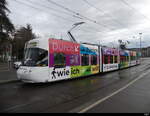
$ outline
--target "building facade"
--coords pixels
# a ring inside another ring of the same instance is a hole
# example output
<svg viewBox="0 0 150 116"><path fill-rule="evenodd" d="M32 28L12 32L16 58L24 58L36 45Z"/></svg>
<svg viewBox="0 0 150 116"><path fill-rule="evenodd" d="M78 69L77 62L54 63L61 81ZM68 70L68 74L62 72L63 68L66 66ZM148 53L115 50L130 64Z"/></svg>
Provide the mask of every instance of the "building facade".
<svg viewBox="0 0 150 116"><path fill-rule="evenodd" d="M140 48L133 48L129 50L132 50L140 52L141 50L141 53L143 58L146 57L150 57L150 47L146 47L144 48L143 48L140 50Z"/></svg>

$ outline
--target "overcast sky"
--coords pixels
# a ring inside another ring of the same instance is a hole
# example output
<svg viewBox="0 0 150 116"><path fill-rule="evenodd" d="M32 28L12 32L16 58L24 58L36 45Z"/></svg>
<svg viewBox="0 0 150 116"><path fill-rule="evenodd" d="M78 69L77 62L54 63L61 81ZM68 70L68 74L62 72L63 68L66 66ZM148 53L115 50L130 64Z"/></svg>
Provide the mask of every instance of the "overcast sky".
<svg viewBox="0 0 150 116"><path fill-rule="evenodd" d="M104 45L112 46L117 44L119 39L126 41L130 41L130 45L127 47L139 47L139 33L143 33L142 38L142 46L150 46L150 0L8 0L8 7L12 12L8 15L17 28L21 26L25 26L27 23L32 25L33 31L43 39L47 39L51 37L67 39L68 41L67 31L71 28L74 23L81 22L86 22L82 25L73 30L72 33L76 38L77 42L81 42L100 43ZM67 8L66 10L61 7Z"/></svg>

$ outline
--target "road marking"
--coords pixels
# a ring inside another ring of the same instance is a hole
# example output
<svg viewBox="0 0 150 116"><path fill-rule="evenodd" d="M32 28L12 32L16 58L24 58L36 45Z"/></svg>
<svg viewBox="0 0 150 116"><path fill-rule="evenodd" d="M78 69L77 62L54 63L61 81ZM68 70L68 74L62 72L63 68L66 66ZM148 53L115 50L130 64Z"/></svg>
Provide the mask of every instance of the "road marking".
<svg viewBox="0 0 150 116"><path fill-rule="evenodd" d="M5 109L1 111L0 112L1 113L7 112L6 113L9 111L10 111L21 108L22 107L24 107L32 104L35 103L39 102L41 99L42 98L38 98L34 99L34 100L30 102L30 101L27 103L16 105L9 108Z"/></svg>
<svg viewBox="0 0 150 116"><path fill-rule="evenodd" d="M101 103L112 97L117 94L124 90L133 84L137 81L144 77L145 76L150 73L150 71L147 72L142 74L137 78L132 81L125 86L113 93L102 99L101 99L87 107L78 112L79 113L84 113L95 107Z"/></svg>
<svg viewBox="0 0 150 116"><path fill-rule="evenodd" d="M29 105L32 103L27 103L25 104L18 105L8 108L9 109L5 109L1 111L0 112L1 113L6 112L17 108Z"/></svg>

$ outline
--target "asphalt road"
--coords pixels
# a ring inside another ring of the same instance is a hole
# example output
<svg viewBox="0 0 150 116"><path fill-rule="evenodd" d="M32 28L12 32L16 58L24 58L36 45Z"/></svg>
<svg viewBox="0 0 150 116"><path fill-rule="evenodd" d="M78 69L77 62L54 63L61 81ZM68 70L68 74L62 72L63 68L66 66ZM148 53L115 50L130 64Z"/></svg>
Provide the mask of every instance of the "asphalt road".
<svg viewBox="0 0 150 116"><path fill-rule="evenodd" d="M150 112L150 90L149 92L150 84L150 59L143 59L141 65L134 67L122 70L109 73L96 75L91 77L75 79L76 80L62 81L56 83L40 84L25 84L21 82L17 82L7 83L0 84L0 112L5 113L60 113L64 112L73 113L128 113L145 113ZM15 79L15 71L13 71L14 77ZM2 76L1 74L0 72L0 76Z"/></svg>
<svg viewBox="0 0 150 116"><path fill-rule="evenodd" d="M9 67L8 63L0 63L0 84L5 82L9 82L12 81L17 80L16 71L13 67Z"/></svg>

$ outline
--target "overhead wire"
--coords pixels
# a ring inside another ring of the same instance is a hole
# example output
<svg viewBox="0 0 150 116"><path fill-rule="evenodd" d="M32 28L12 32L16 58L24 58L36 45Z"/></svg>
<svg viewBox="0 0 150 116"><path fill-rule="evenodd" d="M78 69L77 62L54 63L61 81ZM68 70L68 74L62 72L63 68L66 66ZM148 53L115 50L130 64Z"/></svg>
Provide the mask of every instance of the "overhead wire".
<svg viewBox="0 0 150 116"><path fill-rule="evenodd" d="M87 0L83 0L83 2L84 2L90 6L90 7L94 8L101 13L102 13L107 16L112 18L113 17L115 16L109 15L109 14L104 12L102 9L98 8ZM122 24L121 23L121 22L116 19L112 19L112 20L121 26L125 26Z"/></svg>
<svg viewBox="0 0 150 116"><path fill-rule="evenodd" d="M48 12L49 14L49 11L46 11L38 7L38 8L34 6L21 1L13 0L18 3L26 6L36 10L41 11ZM68 21L72 23L74 23L74 21L67 18L65 18L59 15L57 15L53 13L50 13L56 17L58 17L66 21ZM88 31L92 32L93 30L86 29L82 29L82 30L88 32L86 31L90 32ZM100 32L99 30L98 32Z"/></svg>
<svg viewBox="0 0 150 116"><path fill-rule="evenodd" d="M89 29L85 28L87 29L82 29L82 31L89 32L89 31L92 32L93 31L102 33L105 32L110 32L108 31L104 31L96 30L95 28L91 29L92 27L88 28ZM38 7L38 8L33 6L33 2L32 5L30 5L26 3L24 3L20 1L14 0L21 3L22 5L22 3L27 6L35 9L41 11L41 10L44 11L46 11L42 9ZM67 18L65 18L61 16L57 15L53 13L50 14L53 14L55 16L67 21L74 23L74 21ZM44 7L44 5L40 6L40 4L37 4L41 7ZM80 14L78 19L81 18L81 20L84 19L80 17ZM73 16L77 16L77 17L79 16L75 15Z"/></svg>
<svg viewBox="0 0 150 116"><path fill-rule="evenodd" d="M44 12L47 12L47 11L44 10L38 7L39 8L35 7L36 6L31 5L21 1L18 1L18 0L14 0L16 2L20 4L22 4L31 8L39 11L44 11ZM69 22L74 22L73 20L70 20L70 19L65 18L59 15L57 15L51 12L52 15L54 15L55 17L58 17L64 20L70 21ZM49 12L48 12L49 13Z"/></svg>
<svg viewBox="0 0 150 116"><path fill-rule="evenodd" d="M114 30L114 27L113 29L104 24L97 22L97 21L85 16L80 13L74 11L66 7L51 0L47 0L48 2L57 6L67 11L72 13L77 16L82 17L82 18L87 20L100 26L102 26L108 29L109 30Z"/></svg>
<svg viewBox="0 0 150 116"><path fill-rule="evenodd" d="M42 11L40 10L44 11L44 10L33 6L22 2L20 1L14 0L17 2L25 5L37 10ZM57 15L53 13L52 12L53 15L60 18L70 22L75 22L72 20L67 19L69 18L65 18L61 16ZM45 7L45 5L42 5L38 4L39 6L43 6L43 7L47 8L52 9L55 11L56 10L58 12L59 12L70 15L71 14L64 12L60 12L62 11L58 10L48 7ZM84 17L82 15L83 18L81 18L80 14L79 16L77 15L72 15L73 17L77 17L78 19L82 19L83 20ZM100 32L99 30L98 32ZM86 29L86 31L87 31L87 30Z"/></svg>
<svg viewBox="0 0 150 116"><path fill-rule="evenodd" d="M56 12L61 13L68 14L66 15L73 16L75 18L77 18L82 20L84 19L80 17L75 15L70 14L66 12L64 12L61 10L55 9L51 7L38 3L37 2L36 5L40 5L38 6L45 8L50 9ZM30 0L27 1L33 4L35 4L34 2ZM98 30L100 31L97 30L96 33L97 31L100 32L104 32L102 31ZM93 28L95 31L96 29ZM91 28L93 27L89 27ZM72 20L72 22L73 22L73 21ZM84 30L85 30L85 29L84 28ZM87 29L86 28L86 30L87 30Z"/></svg>
<svg viewBox="0 0 150 116"><path fill-rule="evenodd" d="M120 0L122 3L129 7L136 12L137 12L142 16L149 21L150 21L150 19L138 10L131 5L126 1L124 0Z"/></svg>
<svg viewBox="0 0 150 116"><path fill-rule="evenodd" d="M48 7L44 5L37 3L35 3L41 7L45 8L46 7L48 9L56 10L51 7ZM75 18L77 18L82 20L84 19L79 16L73 15L67 13L67 15L72 16ZM107 32L105 31L98 30L93 28L96 32ZM33 1L29 0L27 1L33 4L35 4ZM60 13L62 13L58 11L61 11L56 9L57 12ZM62 12L65 14L66 14L66 12ZM91 28L93 27L89 27ZM73 21L72 20L72 22L73 22ZM84 28L84 30L85 30L85 29ZM87 30L87 29L86 28L86 30Z"/></svg>
<svg viewBox="0 0 150 116"><path fill-rule="evenodd" d="M67 12L65 12L61 10L56 9L49 6L44 5L37 2L35 3L40 6L51 10L55 12L62 13L66 15L71 16L75 18L82 19L82 18L78 16L78 17ZM30 2L30 3L35 4L33 1L29 0L27 1Z"/></svg>
<svg viewBox="0 0 150 116"><path fill-rule="evenodd" d="M131 5L126 1L124 0L120 0L121 2L132 9L133 11L138 13L142 16L147 20L150 21L150 19L138 10ZM87 0L82 0L90 6L94 8L100 12L101 12L109 17L111 17L111 15L105 13L102 9L98 8ZM117 23L123 26L123 24L119 23L121 22L115 19L111 19L113 20ZM127 30L130 31L130 29L126 27ZM133 32L135 32L134 30Z"/></svg>

